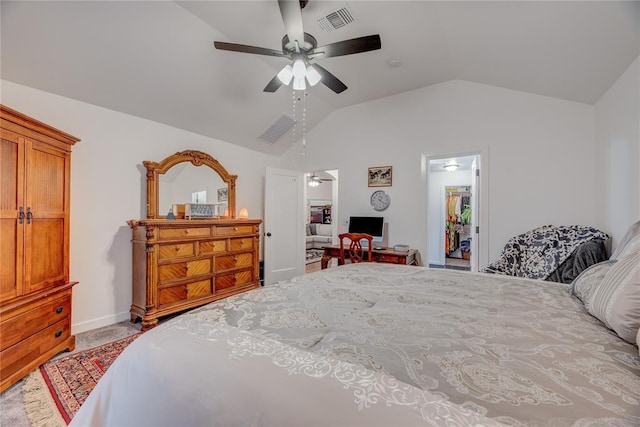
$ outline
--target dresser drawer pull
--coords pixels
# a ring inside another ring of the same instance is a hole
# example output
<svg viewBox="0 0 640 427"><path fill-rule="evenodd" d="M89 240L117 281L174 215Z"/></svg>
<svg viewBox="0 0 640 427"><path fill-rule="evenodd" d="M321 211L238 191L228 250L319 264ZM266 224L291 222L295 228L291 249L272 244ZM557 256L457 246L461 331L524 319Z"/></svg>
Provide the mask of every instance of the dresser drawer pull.
<svg viewBox="0 0 640 427"><path fill-rule="evenodd" d="M234 231L238 231L238 228L236 227L234 227Z"/></svg>
<svg viewBox="0 0 640 427"><path fill-rule="evenodd" d="M238 259L238 258L234 256L232 259L232 260L234 263L235 264L237 263Z"/></svg>
<svg viewBox="0 0 640 427"><path fill-rule="evenodd" d="M58 314L62 313L64 309L64 308L65 307L61 306L57 308L56 308L55 312Z"/></svg>
<svg viewBox="0 0 640 427"><path fill-rule="evenodd" d="M63 331L61 330L57 331L56 331L54 335L55 335L55 338L59 338L62 335Z"/></svg>

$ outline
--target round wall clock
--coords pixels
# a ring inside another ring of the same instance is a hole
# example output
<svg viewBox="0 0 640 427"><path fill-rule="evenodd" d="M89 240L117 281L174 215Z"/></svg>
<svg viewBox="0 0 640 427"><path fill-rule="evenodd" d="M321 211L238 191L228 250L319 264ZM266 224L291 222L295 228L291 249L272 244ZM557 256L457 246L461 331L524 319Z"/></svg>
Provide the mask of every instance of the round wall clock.
<svg viewBox="0 0 640 427"><path fill-rule="evenodd" d="M370 201L371 205L375 211L382 211L388 208L390 204L391 200L388 194L381 190L376 190L372 195Z"/></svg>

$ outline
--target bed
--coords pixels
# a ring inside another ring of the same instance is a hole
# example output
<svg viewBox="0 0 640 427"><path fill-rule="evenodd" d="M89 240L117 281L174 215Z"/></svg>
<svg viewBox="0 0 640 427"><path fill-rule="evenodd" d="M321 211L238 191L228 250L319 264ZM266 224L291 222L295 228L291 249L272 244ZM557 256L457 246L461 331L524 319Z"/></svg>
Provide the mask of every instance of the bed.
<svg viewBox="0 0 640 427"><path fill-rule="evenodd" d="M640 357L635 337L629 343L589 312L582 300L601 291L598 286L570 285L509 276L377 263L359 263L324 270L215 302L174 318L141 335L115 361L71 422L71 426L207 426L423 426L640 426ZM625 277L639 279L640 250L627 264ZM603 273L585 275L585 282L602 281ZM606 267L607 272L624 264L621 260Z"/></svg>

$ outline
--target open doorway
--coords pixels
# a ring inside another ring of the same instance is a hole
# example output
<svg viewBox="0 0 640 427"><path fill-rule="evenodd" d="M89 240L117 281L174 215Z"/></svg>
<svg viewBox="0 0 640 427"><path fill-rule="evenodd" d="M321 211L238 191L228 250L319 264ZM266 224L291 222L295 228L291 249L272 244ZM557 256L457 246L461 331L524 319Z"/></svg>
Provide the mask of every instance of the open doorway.
<svg viewBox="0 0 640 427"><path fill-rule="evenodd" d="M313 171L305 174L305 210L306 214L305 271L308 273L320 270L323 247L335 243L337 236L337 225L338 211L337 200L338 170L326 170L324 171Z"/></svg>
<svg viewBox="0 0 640 427"><path fill-rule="evenodd" d="M428 258L429 266L433 268L442 268L472 271L478 271L479 259L478 231L480 158L480 154L469 154L457 156L430 158L428 164Z"/></svg>

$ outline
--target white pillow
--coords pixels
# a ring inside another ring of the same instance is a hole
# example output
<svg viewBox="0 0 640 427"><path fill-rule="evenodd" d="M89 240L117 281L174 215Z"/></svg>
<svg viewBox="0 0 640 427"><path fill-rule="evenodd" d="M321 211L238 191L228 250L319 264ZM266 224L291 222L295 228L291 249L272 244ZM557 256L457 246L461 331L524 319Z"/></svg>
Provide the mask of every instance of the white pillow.
<svg viewBox="0 0 640 427"><path fill-rule="evenodd" d="M600 286L606 275L616 261L614 260L608 260L590 266L584 270L572 281L570 289L572 294L582 301L588 311L589 309L590 301L596 289Z"/></svg>
<svg viewBox="0 0 640 427"><path fill-rule="evenodd" d="M633 344L636 340L640 323L640 249L629 254L611 266L599 287L593 292L588 309L589 313L601 320L606 326L613 330L624 340Z"/></svg>
<svg viewBox="0 0 640 427"><path fill-rule="evenodd" d="M625 234L623 238L609 259L621 259L633 252L640 249L640 221L638 221L631 225Z"/></svg>

